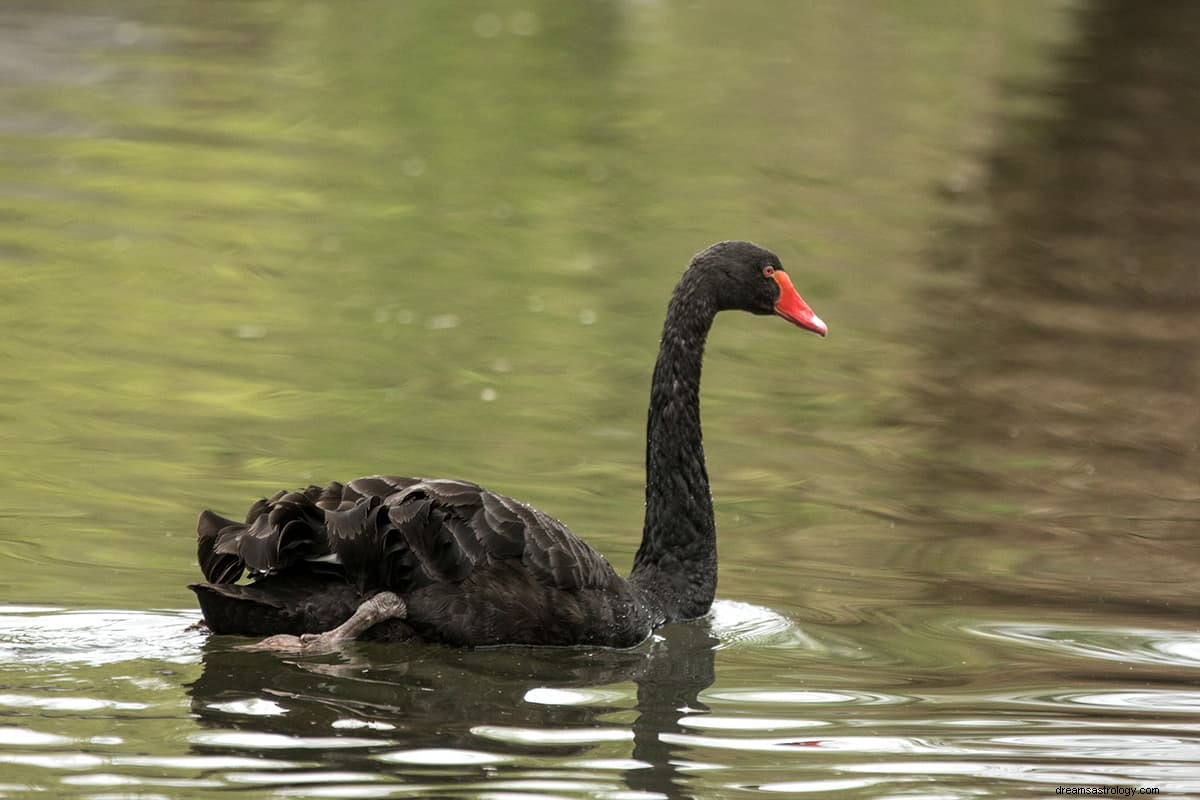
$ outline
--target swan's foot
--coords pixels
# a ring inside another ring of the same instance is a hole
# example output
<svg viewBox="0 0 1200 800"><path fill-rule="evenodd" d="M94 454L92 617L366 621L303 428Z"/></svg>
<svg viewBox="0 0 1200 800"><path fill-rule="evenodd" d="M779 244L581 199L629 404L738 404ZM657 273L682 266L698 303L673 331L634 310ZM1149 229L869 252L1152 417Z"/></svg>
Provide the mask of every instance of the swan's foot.
<svg viewBox="0 0 1200 800"><path fill-rule="evenodd" d="M307 654L318 654L336 651L346 642L357 638L368 629L381 622L391 619L404 619L407 613L406 604L393 592L382 592L363 602L347 620L337 627L323 633L315 634L308 633L297 636L286 634L274 635L254 644L243 646L239 649L258 651L280 651Z"/></svg>

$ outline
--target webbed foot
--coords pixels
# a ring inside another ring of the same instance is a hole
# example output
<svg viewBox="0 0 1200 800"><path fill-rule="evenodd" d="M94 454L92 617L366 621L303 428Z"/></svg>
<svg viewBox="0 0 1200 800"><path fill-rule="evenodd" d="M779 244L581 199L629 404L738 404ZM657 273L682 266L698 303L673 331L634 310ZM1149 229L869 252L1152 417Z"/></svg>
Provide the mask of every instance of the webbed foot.
<svg viewBox="0 0 1200 800"><path fill-rule="evenodd" d="M397 595L391 592L381 592L364 601L347 620L337 627L322 633L308 633L297 636L286 634L274 635L254 644L242 646L238 649L254 651L278 651L302 654L318 654L336 651L346 642L357 638L368 629L381 622L391 619L404 619L407 613L407 607Z"/></svg>

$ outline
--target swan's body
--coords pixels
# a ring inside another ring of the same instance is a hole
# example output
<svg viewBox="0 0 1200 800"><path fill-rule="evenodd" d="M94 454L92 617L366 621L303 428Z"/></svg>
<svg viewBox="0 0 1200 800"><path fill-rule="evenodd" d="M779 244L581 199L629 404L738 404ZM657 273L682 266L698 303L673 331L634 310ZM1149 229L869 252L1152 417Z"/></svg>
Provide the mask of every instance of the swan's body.
<svg viewBox="0 0 1200 800"><path fill-rule="evenodd" d="M254 503L242 524L205 511L198 522L199 562L207 582L194 585L208 627L215 632L256 636L318 634L343 626L336 635L437 642L466 646L509 644L633 646L660 624L704 615L713 601L717 575L715 528L702 447L699 408L700 370L706 336L717 311L734 308L762 314L774 313L824 336L825 326L799 297L774 254L746 242L722 242L696 255L672 295L652 383L647 432L646 514L642 542L628 580L618 575L607 560L556 520L520 502L462 481L377 476L277 495ZM235 583L246 570L255 580L248 584Z"/></svg>

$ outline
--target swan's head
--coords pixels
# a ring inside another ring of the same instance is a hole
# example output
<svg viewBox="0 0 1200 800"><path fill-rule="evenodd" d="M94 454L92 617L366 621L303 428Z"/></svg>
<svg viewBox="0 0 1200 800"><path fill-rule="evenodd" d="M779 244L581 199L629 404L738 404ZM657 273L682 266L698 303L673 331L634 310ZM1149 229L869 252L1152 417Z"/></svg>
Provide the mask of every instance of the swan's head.
<svg viewBox="0 0 1200 800"><path fill-rule="evenodd" d="M692 258L691 268L701 270L715 293L719 310L741 310L763 315L774 314L804 329L825 337L828 332L826 324L818 317L797 292L776 254L749 242L741 241L725 241L712 245Z"/></svg>

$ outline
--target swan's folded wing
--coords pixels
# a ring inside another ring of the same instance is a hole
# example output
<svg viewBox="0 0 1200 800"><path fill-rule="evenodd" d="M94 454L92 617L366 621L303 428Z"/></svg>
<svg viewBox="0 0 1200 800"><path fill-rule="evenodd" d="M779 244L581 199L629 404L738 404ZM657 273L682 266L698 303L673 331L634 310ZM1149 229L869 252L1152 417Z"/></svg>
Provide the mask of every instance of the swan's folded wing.
<svg viewBox="0 0 1200 800"><path fill-rule="evenodd" d="M226 519L206 509L200 515L197 526L198 542L198 561L203 575L208 582L216 584L234 583L240 578L244 570L244 563L237 555L217 548L223 532L229 529L245 528L244 524Z"/></svg>
<svg viewBox="0 0 1200 800"><path fill-rule="evenodd" d="M618 578L608 561L575 535L560 521L508 496L489 491L471 482L452 480L418 480L385 477L372 479L380 486L393 485L401 487L384 501L393 505L393 519L398 523L397 512L416 502L428 502L440 516L441 526L429 524L418 535L409 533L409 526L401 525L412 548L426 569L438 575L437 580L462 580L478 564L512 560L520 562L525 571L542 584L570 591L611 586Z"/></svg>
<svg viewBox="0 0 1200 800"><path fill-rule="evenodd" d="M561 522L535 509L529 508L536 520L526 528L526 545L523 560L528 569L543 582L568 591L609 588L620 580L607 559L574 534Z"/></svg>
<svg viewBox="0 0 1200 800"><path fill-rule="evenodd" d="M334 483L297 492L282 492L253 504L243 524L204 511L198 525L198 556L207 581L224 584L237 582L244 570L257 577L296 570L333 570L361 587L386 587L402 593L435 583L457 583L467 579L477 567L503 562L516 566L542 585L570 591L608 587L619 580L609 563L559 521L523 503L465 481L373 476L343 484Z"/></svg>
<svg viewBox="0 0 1200 800"><path fill-rule="evenodd" d="M235 583L244 570L256 575L270 574L290 567L303 560L318 557L326 551L323 520L306 510L307 500L303 495L296 493L282 496L277 503L264 506L255 514L253 508L249 523L235 523L209 511L203 512L198 521L198 559L205 578L212 583Z"/></svg>

